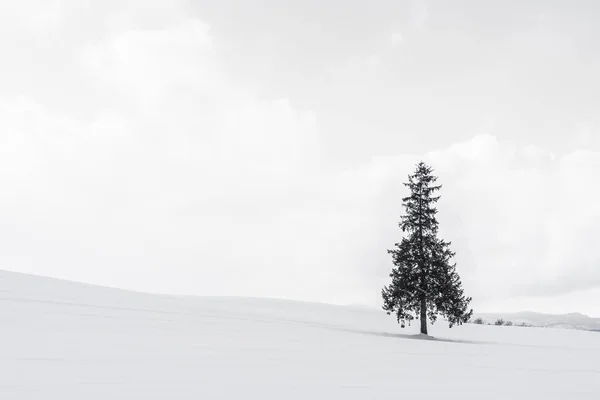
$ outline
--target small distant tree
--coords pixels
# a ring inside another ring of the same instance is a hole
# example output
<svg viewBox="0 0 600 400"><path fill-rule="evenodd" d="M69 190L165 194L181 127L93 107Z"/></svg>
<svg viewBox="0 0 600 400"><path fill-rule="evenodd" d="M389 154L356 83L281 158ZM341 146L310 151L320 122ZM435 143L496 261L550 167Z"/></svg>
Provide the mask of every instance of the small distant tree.
<svg viewBox="0 0 600 400"><path fill-rule="evenodd" d="M501 318L495 321L494 325L499 326L501 326L505 324L505 321Z"/></svg>
<svg viewBox="0 0 600 400"><path fill-rule="evenodd" d="M431 167L422 162L416 166L415 172L408 177L408 182L404 184L410 191L410 195L402 199L405 215L401 216L399 225L405 235L400 242L395 244L395 248L387 252L392 255L394 267L390 274L392 283L382 289L383 309L389 314L395 314L397 321L404 326L405 322L420 318L421 334L427 334L427 317L433 324L439 314L448 319L450 327L468 322L473 311L468 309L471 298L464 295L460 278L456 270L456 264L451 262L455 254L450 249L451 243L438 238L438 222L436 218L437 210L435 206L440 197L435 195L442 187L435 184L437 180Z"/></svg>
<svg viewBox="0 0 600 400"><path fill-rule="evenodd" d="M513 322L511 321L506 321L504 325L507 326L512 326L513 324Z"/></svg>
<svg viewBox="0 0 600 400"><path fill-rule="evenodd" d="M484 322L482 318L480 317L478 318L477 318L472 322L475 324L480 324L480 325L484 324Z"/></svg>

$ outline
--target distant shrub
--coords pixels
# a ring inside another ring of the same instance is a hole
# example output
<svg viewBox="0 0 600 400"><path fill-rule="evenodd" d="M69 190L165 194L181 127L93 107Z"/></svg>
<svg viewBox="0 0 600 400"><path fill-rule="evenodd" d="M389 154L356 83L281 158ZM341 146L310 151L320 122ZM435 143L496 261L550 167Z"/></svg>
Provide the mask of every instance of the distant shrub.
<svg viewBox="0 0 600 400"><path fill-rule="evenodd" d="M484 322L482 318L477 318L472 322L475 324L480 324L480 325L484 324Z"/></svg>
<svg viewBox="0 0 600 400"><path fill-rule="evenodd" d="M501 318L494 322L494 325L499 326L512 326L513 324L513 322L511 321L507 321Z"/></svg>

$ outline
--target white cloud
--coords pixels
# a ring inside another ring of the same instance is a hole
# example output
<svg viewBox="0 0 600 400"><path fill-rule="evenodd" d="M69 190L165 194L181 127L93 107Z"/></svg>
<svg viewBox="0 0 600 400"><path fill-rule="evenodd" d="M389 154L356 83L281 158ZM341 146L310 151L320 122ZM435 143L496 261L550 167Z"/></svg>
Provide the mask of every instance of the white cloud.
<svg viewBox="0 0 600 400"><path fill-rule="evenodd" d="M178 293L271 296L323 301L377 303L391 265L387 251L401 235L397 227L406 176L421 158L432 163L445 186L440 207L443 235L453 241L466 287L479 304L500 304L511 296L526 294L545 296L587 289L600 283L593 239L599 236L596 180L600 155L586 150L558 156L539 146L520 147L487 134L431 152L374 159L357 167L334 172L323 167L320 127L315 113L298 109L287 99L267 99L242 87L230 76L208 25L179 3L128 3L124 9L104 11L104 27L81 39L70 51L76 54L71 68L84 83L85 90L63 75L57 77L65 93L84 93L70 106L57 107L32 93L0 101L0 185L5 193L0 199L0 241L4 244L0 262L4 268L143 290ZM362 57L338 73L355 79L347 94L356 96L355 87L370 88L368 78L380 66L378 57ZM83 102L89 112L72 112Z"/></svg>
<svg viewBox="0 0 600 400"><path fill-rule="evenodd" d="M429 13L427 5L425 0L410 0L409 20L410 26L416 29L420 30L424 28L427 21L429 17Z"/></svg>
<svg viewBox="0 0 600 400"><path fill-rule="evenodd" d="M224 84L215 64L208 24L196 19L183 19L180 25L168 28L146 29L132 29L87 47L83 53L82 62L98 85L113 85L120 91L130 92L144 102L151 102L169 95L166 91L176 89L180 86L191 87L196 90L209 90L214 96L215 90L210 88Z"/></svg>
<svg viewBox="0 0 600 400"><path fill-rule="evenodd" d="M6 100L0 118L4 151L2 185L13 195L3 197L4 236L12 245L3 262L8 268L139 289L194 293L257 294L257 288L276 288L278 274L283 280L294 277L289 268L283 267L286 252L302 246L293 226L277 226L278 213L298 201L289 194L299 190L300 195L317 171L320 155L314 114L294 110L287 99L266 101L233 86L221 73L206 24L181 12L180 22L148 29L117 30L107 38L93 42L81 52L82 67L97 84L91 96L105 96L107 107L87 122L59 116L31 99ZM278 261L272 265L259 262L270 258ZM286 238L279 251L272 246Z"/></svg>
<svg viewBox="0 0 600 400"><path fill-rule="evenodd" d="M0 31L18 28L21 34L46 34L59 28L63 21L64 11L63 5L61 0L23 0L18 2L4 1L0 3Z"/></svg>
<svg viewBox="0 0 600 400"><path fill-rule="evenodd" d="M404 35L403 37L402 33L396 32L391 35L390 43L391 41L391 46L394 47L399 46L404 40Z"/></svg>

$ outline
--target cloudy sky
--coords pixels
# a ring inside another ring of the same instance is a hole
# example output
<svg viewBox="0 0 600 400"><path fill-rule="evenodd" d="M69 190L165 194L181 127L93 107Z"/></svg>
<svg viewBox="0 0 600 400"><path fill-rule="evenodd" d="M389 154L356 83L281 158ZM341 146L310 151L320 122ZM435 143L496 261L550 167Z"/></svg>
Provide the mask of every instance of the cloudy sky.
<svg viewBox="0 0 600 400"><path fill-rule="evenodd" d="M460 275L477 311L583 312L600 317L600 24L600 4L596 1L441 1L275 0L109 0L0 0L0 268L136 290L175 294L256 296L380 306L380 292L392 265L386 250L402 237L397 226L406 177L420 159L432 164L444 185L439 216L443 238L453 241Z"/></svg>

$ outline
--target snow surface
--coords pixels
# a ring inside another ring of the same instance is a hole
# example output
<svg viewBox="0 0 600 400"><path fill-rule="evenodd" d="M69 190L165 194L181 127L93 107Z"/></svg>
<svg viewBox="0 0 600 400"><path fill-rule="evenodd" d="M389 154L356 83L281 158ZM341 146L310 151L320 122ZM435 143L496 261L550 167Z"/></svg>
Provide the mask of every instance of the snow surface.
<svg viewBox="0 0 600 400"><path fill-rule="evenodd" d="M382 311L358 308L262 299L177 297L142 294L0 271L0 399L87 399L403 399L600 399L600 333L573 330L469 325L450 329L442 321L431 328L434 340L415 335L418 323L404 330Z"/></svg>

